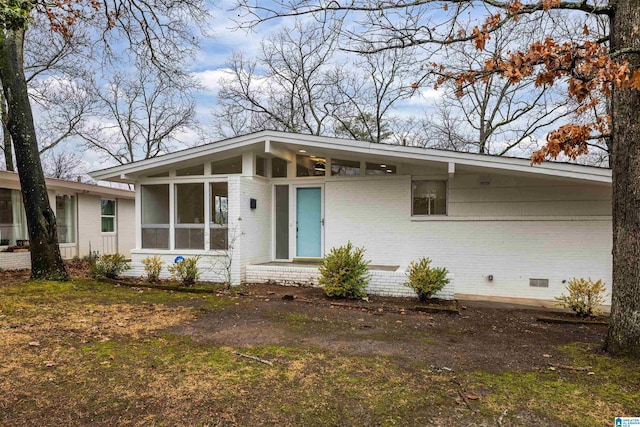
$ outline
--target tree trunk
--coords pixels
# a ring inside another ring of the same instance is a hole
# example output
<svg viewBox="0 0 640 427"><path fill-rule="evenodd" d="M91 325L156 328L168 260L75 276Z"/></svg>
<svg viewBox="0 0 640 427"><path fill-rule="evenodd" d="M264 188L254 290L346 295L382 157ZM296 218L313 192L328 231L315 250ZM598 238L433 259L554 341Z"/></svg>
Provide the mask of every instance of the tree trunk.
<svg viewBox="0 0 640 427"><path fill-rule="evenodd" d="M613 177L613 204L612 208L613 230L613 284L611 318L606 344L607 350L614 354L629 354L640 358L640 138L640 91L631 89L615 88L612 96L611 161ZM611 2L614 10L611 20L611 47L613 52L628 48L640 49L640 0L615 0ZM626 59L631 63L631 70L637 69L640 64L639 55L628 55Z"/></svg>
<svg viewBox="0 0 640 427"><path fill-rule="evenodd" d="M14 171L13 159L12 150L12 142L10 134L7 126L8 120L7 108L6 101L3 94L0 94L0 119L2 127L3 139L3 150L5 162L5 169L8 171Z"/></svg>
<svg viewBox="0 0 640 427"><path fill-rule="evenodd" d="M28 96L23 66L23 52L24 30L5 30L0 32L0 76L8 109L8 129L12 138L25 208L29 233L31 261L31 278L37 279L67 280L68 276L59 249L56 226L56 219L49 202L44 175L39 155L32 112Z"/></svg>

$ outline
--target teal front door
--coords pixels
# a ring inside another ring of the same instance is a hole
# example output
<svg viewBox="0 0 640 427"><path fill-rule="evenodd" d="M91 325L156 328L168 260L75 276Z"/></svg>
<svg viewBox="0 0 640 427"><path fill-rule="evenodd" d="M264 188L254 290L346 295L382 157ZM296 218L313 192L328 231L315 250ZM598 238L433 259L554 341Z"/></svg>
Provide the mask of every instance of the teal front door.
<svg viewBox="0 0 640 427"><path fill-rule="evenodd" d="M297 257L321 257L322 210L321 201L321 188L317 187L311 188L297 188L296 197L296 219L297 223L296 244L296 253Z"/></svg>

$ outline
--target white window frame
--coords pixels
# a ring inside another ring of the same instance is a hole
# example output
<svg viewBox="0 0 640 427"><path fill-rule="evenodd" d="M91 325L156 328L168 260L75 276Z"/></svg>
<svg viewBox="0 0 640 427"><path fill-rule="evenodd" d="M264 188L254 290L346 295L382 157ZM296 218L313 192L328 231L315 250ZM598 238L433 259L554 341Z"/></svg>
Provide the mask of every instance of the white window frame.
<svg viewBox="0 0 640 427"><path fill-rule="evenodd" d="M117 234L117 208L118 206L117 199L102 199L101 197L101 205L100 203L101 211L100 221L101 233L104 235L110 235ZM102 213L102 201L104 200L109 201L113 201L115 206L114 214L112 215L107 215ZM113 231L102 231L102 219L105 218L113 218Z"/></svg>

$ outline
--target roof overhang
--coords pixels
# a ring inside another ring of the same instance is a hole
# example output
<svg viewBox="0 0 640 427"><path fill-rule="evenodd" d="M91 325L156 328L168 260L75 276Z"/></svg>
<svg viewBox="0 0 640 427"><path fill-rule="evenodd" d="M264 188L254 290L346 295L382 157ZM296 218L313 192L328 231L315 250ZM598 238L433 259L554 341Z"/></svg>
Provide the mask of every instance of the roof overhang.
<svg viewBox="0 0 640 427"><path fill-rule="evenodd" d="M345 155L394 159L399 162L434 162L447 164L448 173L455 171L456 165L488 170L539 175L604 183L611 183L611 170L607 169L566 163L547 162L533 167L527 159L457 152L406 146L375 143L318 136L274 131L262 131L183 150L154 158L91 172L90 176L98 180L126 182L135 182L137 176L155 170L159 170L169 165L192 163L202 157L220 154L227 151L249 149L254 145L261 144L265 154L282 158L291 161L299 149L315 149L327 152L341 153Z"/></svg>
<svg viewBox="0 0 640 427"><path fill-rule="evenodd" d="M45 181L48 190L52 190L59 193L68 192L87 194L111 197L135 199L135 192L127 189L109 187L93 184L50 178L46 178ZM5 188L20 189L21 187L18 174L13 172L0 171L0 188Z"/></svg>

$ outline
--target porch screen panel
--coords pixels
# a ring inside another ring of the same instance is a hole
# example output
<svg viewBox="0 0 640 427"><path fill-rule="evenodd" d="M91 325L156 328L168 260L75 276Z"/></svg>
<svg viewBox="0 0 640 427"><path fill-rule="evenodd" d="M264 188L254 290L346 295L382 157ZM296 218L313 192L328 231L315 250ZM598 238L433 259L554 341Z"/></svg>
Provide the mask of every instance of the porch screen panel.
<svg viewBox="0 0 640 427"><path fill-rule="evenodd" d="M169 208L169 184L157 184L155 185L141 185L142 220L142 248L169 249L169 222L170 217Z"/></svg>
<svg viewBox="0 0 640 427"><path fill-rule="evenodd" d="M289 185L279 185L275 186L276 198L276 225L276 259L289 259Z"/></svg>
<svg viewBox="0 0 640 427"><path fill-rule="evenodd" d="M204 183L175 184L175 202L176 210L175 249L204 249Z"/></svg>
<svg viewBox="0 0 640 427"><path fill-rule="evenodd" d="M210 249L215 250L224 250L228 248L228 184L225 182L210 183L211 204L210 233Z"/></svg>

